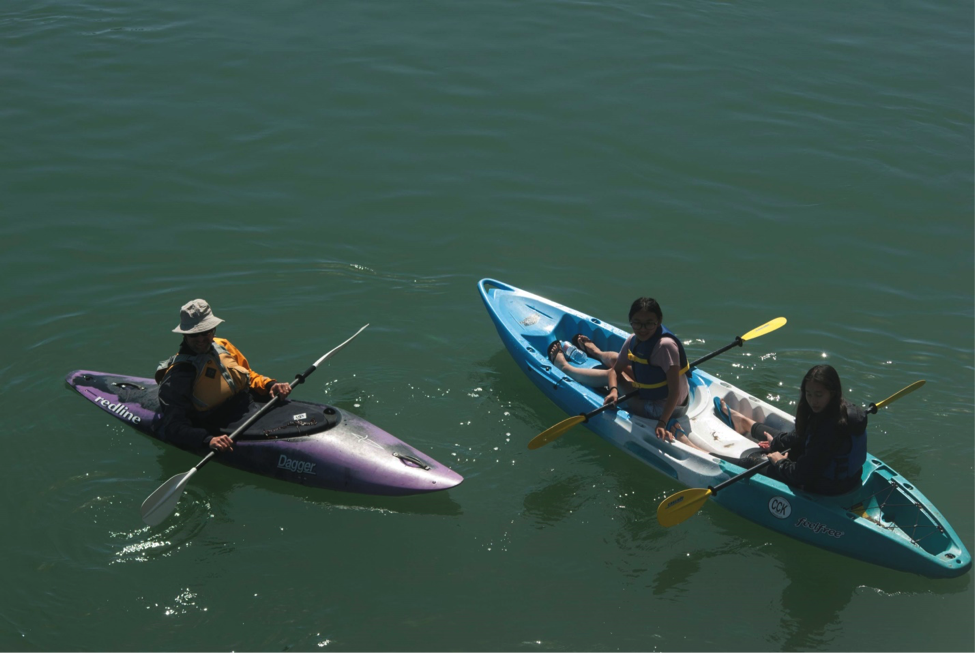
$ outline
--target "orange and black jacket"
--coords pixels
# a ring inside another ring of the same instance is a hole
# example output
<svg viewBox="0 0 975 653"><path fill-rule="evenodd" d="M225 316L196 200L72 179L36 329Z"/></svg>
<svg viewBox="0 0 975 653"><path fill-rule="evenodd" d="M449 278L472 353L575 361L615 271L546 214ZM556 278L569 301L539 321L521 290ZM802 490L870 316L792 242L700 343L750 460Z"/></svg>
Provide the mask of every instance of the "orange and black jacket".
<svg viewBox="0 0 975 653"><path fill-rule="evenodd" d="M156 374L162 419L159 428L160 438L183 448L206 450L210 441L239 412L241 402L249 402L251 393L266 397L276 381L251 370L244 355L226 339L214 339L214 345L207 354L197 355L183 343L176 355L160 364Z"/></svg>

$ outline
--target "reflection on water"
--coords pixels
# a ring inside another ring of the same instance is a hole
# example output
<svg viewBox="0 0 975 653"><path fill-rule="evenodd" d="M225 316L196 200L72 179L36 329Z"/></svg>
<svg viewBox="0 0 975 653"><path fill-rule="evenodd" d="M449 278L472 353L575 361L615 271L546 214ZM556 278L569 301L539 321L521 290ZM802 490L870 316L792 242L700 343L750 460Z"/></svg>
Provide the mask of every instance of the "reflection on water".
<svg viewBox="0 0 975 653"><path fill-rule="evenodd" d="M575 475L545 485L539 489L531 492L525 496L524 507L526 514L536 520L538 528L554 525L581 507L587 501L580 492L584 486L592 485L579 476Z"/></svg>
<svg viewBox="0 0 975 653"><path fill-rule="evenodd" d="M871 590L897 594L929 594L946 595L964 592L970 583L970 576L947 580L933 580L881 567L822 550L755 525L714 504L704 507L709 523L725 543L718 547L679 554L668 560L653 579L654 594L664 594L682 586L688 586L701 569L704 560L725 557L729 568L735 564L733 560L758 555L769 557L761 566L784 573L787 583L781 591L780 610L773 606L752 606L755 611L767 610L768 633L776 633L774 646L782 650L815 650L829 647L844 611L858 592ZM742 597L748 597L747 588L741 587Z"/></svg>
<svg viewBox="0 0 975 653"><path fill-rule="evenodd" d="M109 532L110 538L124 543L121 549L115 552L115 558L110 564L130 562L149 562L156 559L168 557L189 546L196 537L203 532L209 520L214 517L207 495L197 488L187 488L180 499L178 507L170 517L159 526L154 528L144 525L129 531ZM133 517L137 516L133 510Z"/></svg>

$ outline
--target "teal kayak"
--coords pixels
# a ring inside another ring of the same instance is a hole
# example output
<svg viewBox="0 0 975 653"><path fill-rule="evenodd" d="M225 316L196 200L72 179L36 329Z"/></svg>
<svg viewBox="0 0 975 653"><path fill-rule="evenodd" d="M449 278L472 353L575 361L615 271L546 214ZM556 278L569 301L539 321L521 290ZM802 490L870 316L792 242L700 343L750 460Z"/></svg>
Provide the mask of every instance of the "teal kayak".
<svg viewBox="0 0 975 653"><path fill-rule="evenodd" d="M845 495L829 496L811 494L759 474L733 484L712 497L714 501L730 511L763 526L820 548L882 566L934 578L958 577L972 569L971 556L945 518L911 482L870 453L863 468L861 487ZM664 475L686 487L709 488L747 470L739 458L756 450L756 443L730 429L715 413L714 398L718 397L739 412L776 428L791 429L792 416L724 381L694 367L689 378L690 396L687 414L679 420L688 439L706 452L677 442L665 443L654 436L655 423L620 409L603 411L585 423L597 435ZM603 395L572 380L550 363L545 352L553 340L570 340L577 332L586 335L602 350L618 351L629 334L610 324L528 292L491 279L479 281L480 294L504 344L523 372L560 408L570 414L586 414L603 405ZM582 366L598 367L597 360L589 359Z"/></svg>

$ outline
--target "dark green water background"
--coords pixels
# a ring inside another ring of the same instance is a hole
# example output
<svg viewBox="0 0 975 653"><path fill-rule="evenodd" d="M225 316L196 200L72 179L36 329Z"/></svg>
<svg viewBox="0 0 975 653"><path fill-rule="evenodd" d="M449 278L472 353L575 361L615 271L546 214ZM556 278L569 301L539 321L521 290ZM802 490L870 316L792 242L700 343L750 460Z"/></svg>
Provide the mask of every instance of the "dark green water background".
<svg viewBox="0 0 975 653"><path fill-rule="evenodd" d="M973 316L973 8L971 2L902 2L384 1L172 2L7 0L0 5L0 324L4 461L0 563L0 650L973 650L973 577L938 582L846 559L771 533L712 505L678 528L663 530L654 519L656 504L679 486L580 428L543 450L528 452L525 442L565 416L524 378L501 344L474 287L481 277L494 277L621 325L632 298L648 293L662 302L666 321L698 356L781 314L789 326L710 362L706 369L788 409L805 369L824 360L838 367L850 398L867 404L922 378L928 385L872 420L870 451L916 482L973 549ZM175 349L178 307L191 298L206 297L226 323L221 329L263 373L287 380L369 321L373 325L297 392L350 409L457 469L467 481L447 494L393 500L310 490L211 465L194 478L175 518L152 530L139 520L139 504L164 480L193 466L194 458L130 431L65 389L63 375L77 367L146 376Z"/></svg>

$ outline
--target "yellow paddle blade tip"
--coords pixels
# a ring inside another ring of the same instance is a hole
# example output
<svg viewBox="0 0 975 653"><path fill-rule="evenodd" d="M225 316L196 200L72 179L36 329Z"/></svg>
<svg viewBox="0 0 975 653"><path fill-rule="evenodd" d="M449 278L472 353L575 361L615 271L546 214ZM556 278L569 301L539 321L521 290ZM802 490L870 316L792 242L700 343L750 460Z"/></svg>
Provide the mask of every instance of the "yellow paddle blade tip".
<svg viewBox="0 0 975 653"><path fill-rule="evenodd" d="M912 392L923 386L926 382L926 380L919 380L904 388L893 395L875 404L878 410Z"/></svg>
<svg viewBox="0 0 975 653"><path fill-rule="evenodd" d="M667 528L677 525L697 513L712 493L711 489L688 489L671 496L663 500L657 510L657 518L660 525Z"/></svg>
<svg viewBox="0 0 975 653"><path fill-rule="evenodd" d="M557 439L574 426L585 421L585 415L579 415L574 417L566 419L544 431L530 441L527 446L532 450L537 449Z"/></svg>
<svg viewBox="0 0 975 653"><path fill-rule="evenodd" d="M740 338L745 341L759 337L778 329L787 324L787 319L784 317L778 317L750 331Z"/></svg>

